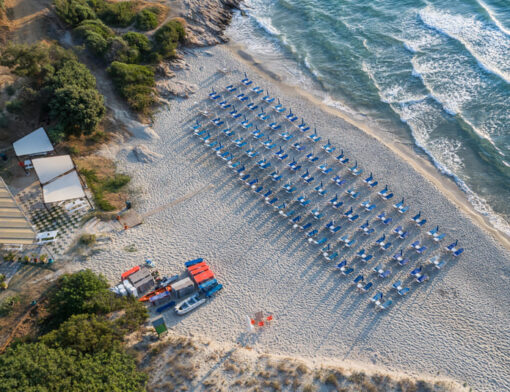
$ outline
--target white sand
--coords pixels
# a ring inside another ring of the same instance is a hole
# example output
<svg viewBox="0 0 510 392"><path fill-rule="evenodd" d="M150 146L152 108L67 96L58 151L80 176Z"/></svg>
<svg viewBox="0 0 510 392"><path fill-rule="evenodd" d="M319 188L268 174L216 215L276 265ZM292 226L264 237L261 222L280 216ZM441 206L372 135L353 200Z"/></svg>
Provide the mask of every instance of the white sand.
<svg viewBox="0 0 510 392"><path fill-rule="evenodd" d="M152 163L139 163L130 150L140 141L134 140L118 153L118 167L133 176L133 186L141 191L134 201L136 210L143 214L158 209L143 225L115 236L107 251L94 256L84 265L105 274L114 284L123 271L149 257L154 260L162 273L169 275L184 272L183 261L205 256L224 288L218 296L198 310L182 318L176 318L170 310L165 315L168 323L176 332L202 334L219 341L231 342L240 339L246 328L245 316L259 310L274 313L275 320L270 328L256 335L252 343L256 349L278 354L307 356L312 359L330 358L371 363L392 370L452 378L482 391L510 391L510 255L407 163L365 133L299 97L287 96L275 85L249 70L255 84L270 88L272 95L279 96L284 104L317 128L322 137L343 148L351 159L356 158L367 173L372 171L381 184L389 184L396 195L394 203L403 196L412 207L402 223L409 224L408 219L420 209L428 221L418 238L424 238L425 231L436 225L449 234L443 245L457 238L466 251L457 261L450 260L441 271L426 270L432 278L421 286L411 282L412 290L407 297L396 300L392 308L384 312L376 312L368 299L377 291L362 295L354 291L350 283L361 267L368 271L359 261L355 263L356 271L348 278L342 276L319 256L317 247L304 242L302 233L294 230L258 197L243 187L228 167L189 132L189 124L213 85L219 89L242 78L242 73L234 72L225 76L216 72L220 68L245 69L224 47L207 48L213 56L201 55L199 50L186 57L192 69L178 73L178 77L198 85L202 89L188 100L173 102L171 108L158 114L153 127L161 140L143 141L150 149L165 157ZM420 262L414 255L411 263L402 268L391 265L394 273L388 280L373 278L377 288L387 293L390 285L398 278L407 279L410 270ZM123 249L133 243L139 252L128 252ZM174 200L198 191L194 196L172 204ZM351 231L362 223L360 219L356 224L346 225ZM433 255L433 251L419 258L423 261ZM393 254L398 248L394 245L386 256ZM414 228L412 239L419 234ZM345 257L351 261L351 252Z"/></svg>

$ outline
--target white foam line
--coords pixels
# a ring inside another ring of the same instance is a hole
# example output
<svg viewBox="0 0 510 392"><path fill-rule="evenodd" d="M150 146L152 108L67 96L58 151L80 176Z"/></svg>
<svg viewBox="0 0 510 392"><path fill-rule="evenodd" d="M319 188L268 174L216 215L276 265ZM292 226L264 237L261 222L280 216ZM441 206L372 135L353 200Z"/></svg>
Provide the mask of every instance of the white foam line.
<svg viewBox="0 0 510 392"><path fill-rule="evenodd" d="M510 30L506 29L502 24L497 18L493 11L486 3L481 0L478 0L479 5L485 10L492 21L499 29L500 30L507 35L510 36Z"/></svg>

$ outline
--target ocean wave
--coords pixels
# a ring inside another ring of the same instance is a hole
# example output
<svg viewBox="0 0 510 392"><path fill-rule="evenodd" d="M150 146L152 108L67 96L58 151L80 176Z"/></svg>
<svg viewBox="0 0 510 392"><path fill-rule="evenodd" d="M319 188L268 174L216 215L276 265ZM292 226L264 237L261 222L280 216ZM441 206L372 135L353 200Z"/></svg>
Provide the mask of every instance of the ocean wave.
<svg viewBox="0 0 510 392"><path fill-rule="evenodd" d="M489 73L493 74L510 84L510 66L507 61L510 56L510 38L500 30L487 25L473 17L467 18L461 15L456 15L446 12L438 11L430 5L419 11L418 15L423 24L460 43L470 54L482 69Z"/></svg>
<svg viewBox="0 0 510 392"><path fill-rule="evenodd" d="M499 29L500 30L507 35L510 36L510 30L506 28L505 27L498 19L494 12L486 3L481 0L477 0L478 4L483 8L491 20Z"/></svg>

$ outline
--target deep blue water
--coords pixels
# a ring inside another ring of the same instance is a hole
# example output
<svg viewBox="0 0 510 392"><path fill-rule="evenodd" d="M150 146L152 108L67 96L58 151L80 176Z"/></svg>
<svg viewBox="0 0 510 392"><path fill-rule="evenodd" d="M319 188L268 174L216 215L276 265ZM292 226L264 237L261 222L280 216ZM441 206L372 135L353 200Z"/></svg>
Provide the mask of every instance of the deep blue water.
<svg viewBox="0 0 510 392"><path fill-rule="evenodd" d="M510 234L510 107L510 0L245 0L244 6L247 16L236 15L229 32L233 39L246 45L249 51L286 75L286 81L314 89L328 104L333 105L356 117L366 118L374 126L415 144L417 152L427 153L441 172L452 177L467 194L474 207L491 218L494 225Z"/></svg>

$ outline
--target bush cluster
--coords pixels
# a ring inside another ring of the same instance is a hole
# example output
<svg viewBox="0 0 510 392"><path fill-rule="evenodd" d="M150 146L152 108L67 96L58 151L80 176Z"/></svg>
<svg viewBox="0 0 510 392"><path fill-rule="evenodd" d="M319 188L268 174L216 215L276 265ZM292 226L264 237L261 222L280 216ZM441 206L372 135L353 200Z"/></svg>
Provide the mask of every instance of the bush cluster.
<svg viewBox="0 0 510 392"><path fill-rule="evenodd" d="M52 329L35 341L27 343L19 342L12 344L4 354L0 355L0 383L2 391L144 391L147 378L146 374L138 371L134 360L125 350L122 345L124 336L139 327L147 318L147 309L136 300L116 297L107 289L108 285L103 277L87 270L61 277L56 286L49 294L50 313L46 327ZM125 314L113 321L106 318L106 313L121 309L125 310Z"/></svg>
<svg viewBox="0 0 510 392"><path fill-rule="evenodd" d="M107 70L112 79L116 88L126 99L131 108L139 112L146 113L154 102L154 96L153 87L155 83L154 78L154 73L153 69L147 66L134 64L128 64L120 62L113 62Z"/></svg>
<svg viewBox="0 0 510 392"><path fill-rule="evenodd" d="M59 16L67 23L74 27L75 34L81 39L90 52L104 60L109 66L108 71L114 80L115 86L133 110L147 114L154 102L154 78L153 71L143 64L157 64L161 59L174 56L177 46L185 40L185 30L183 24L177 20L173 20L163 25L156 31L151 39L141 33L129 32L119 37L106 25L126 27L134 22L137 29L144 31L152 30L157 27L159 9L155 7L146 8L135 14L136 1L127 1L114 3L103 0L55 0L55 5ZM132 67L128 65L138 65Z"/></svg>
<svg viewBox="0 0 510 392"><path fill-rule="evenodd" d="M0 64L9 67L14 74L27 77L30 81L30 86L24 89L20 97L25 96L25 102L37 100L49 113L50 119L67 135L78 135L91 133L102 119L105 113L104 99L96 87L96 80L85 65L79 62L73 53L55 44L49 45L42 43L31 45L16 44L6 47L2 52L0 58ZM23 111L23 105L17 102L7 107L10 112Z"/></svg>
<svg viewBox="0 0 510 392"><path fill-rule="evenodd" d="M155 7L151 9L143 9L137 14L136 19L135 25L137 29L143 31L147 31L152 30L156 28L158 24L158 11Z"/></svg>

